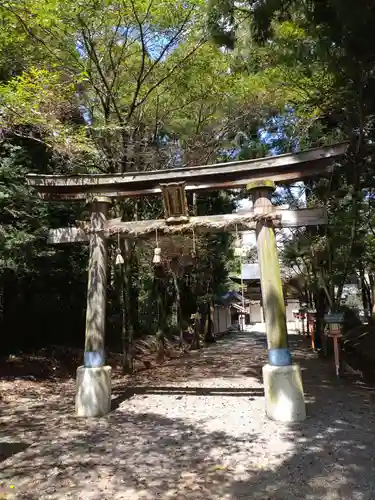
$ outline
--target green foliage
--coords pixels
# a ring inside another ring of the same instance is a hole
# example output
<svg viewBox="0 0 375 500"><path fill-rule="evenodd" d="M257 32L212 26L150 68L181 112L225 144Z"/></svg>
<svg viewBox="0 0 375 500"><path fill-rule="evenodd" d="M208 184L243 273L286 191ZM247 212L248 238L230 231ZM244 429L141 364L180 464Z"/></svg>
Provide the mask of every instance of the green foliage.
<svg viewBox="0 0 375 500"><path fill-rule="evenodd" d="M208 5L208 28L213 41L220 46L225 46L230 49L233 49L235 44L235 34L233 28L235 7L233 0L209 0Z"/></svg>
<svg viewBox="0 0 375 500"><path fill-rule="evenodd" d="M46 208L25 183L24 177L26 173L30 171L30 157L24 147L4 139L0 144L0 211L1 215L0 246L1 263L0 268L0 273L4 274L7 270L24 271L28 270L37 251L38 241L43 236Z"/></svg>
<svg viewBox="0 0 375 500"><path fill-rule="evenodd" d="M56 300L63 309L70 305L72 317L82 329L85 294L81 292L85 282L86 248L52 248L46 245L46 230L50 227L62 226L88 216L81 207L41 202L25 184L24 177L27 172L72 173L96 171L115 172L166 167L177 154L185 162L204 163L208 143L209 157L214 161L226 139L217 141L217 130L229 128L225 113L232 103L225 103L236 78L227 79L228 57L207 43L204 31L203 2L164 2L162 8L158 3L138 1L123 2L109 1L92 2L48 1L41 3L28 0L22 4L10 1L0 5L2 14L11 20L6 41L21 49L24 44L29 48L16 71L7 71L12 61L1 60L5 75L0 87L0 105L4 132L11 140L3 149L1 178L4 184L3 197L12 200L11 204L2 203L15 217L4 221L0 252L6 265L14 271L10 282L4 283L6 296L17 281L16 276L22 272L25 276L18 302L22 308L28 294L25 283L33 282L35 315L30 320L32 324L38 323L44 301L56 315ZM230 236L214 238L200 238L198 244L200 255L198 265L179 278L179 286L183 291L182 312L185 323L197 306L226 290L229 261ZM128 329L130 316L135 336L157 330L151 248L136 246L134 250L132 288L124 291L136 298L125 315ZM109 282L109 343L118 347L123 321L120 312L130 306L123 299L122 284L117 281ZM114 208L114 215L127 219L160 217L162 213L161 201L143 199L120 202ZM233 197L219 193L200 201L199 213L231 211L234 206ZM175 297L168 271L163 279L167 316L171 313ZM240 107L246 92L239 83L231 101ZM4 323L11 324L15 311L7 308ZM71 298L80 292L83 297L72 307ZM51 341L60 342L60 332L58 328ZM136 326L135 303L139 311L140 325ZM80 310L82 316L78 323L76 313ZM235 117L228 122L235 128Z"/></svg>

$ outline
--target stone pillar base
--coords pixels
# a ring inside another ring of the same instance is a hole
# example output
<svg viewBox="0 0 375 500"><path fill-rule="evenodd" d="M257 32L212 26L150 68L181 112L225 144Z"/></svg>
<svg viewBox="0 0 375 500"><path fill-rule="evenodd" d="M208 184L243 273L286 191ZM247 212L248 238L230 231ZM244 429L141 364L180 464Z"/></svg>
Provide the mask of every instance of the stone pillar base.
<svg viewBox="0 0 375 500"><path fill-rule="evenodd" d="M284 422L292 422L303 421L306 417L306 413L303 389L300 367L298 365L280 366L273 366L268 364L263 367L263 375L266 405L266 413L267 417L273 420Z"/></svg>
<svg viewBox="0 0 375 500"><path fill-rule="evenodd" d="M79 417L99 417L108 414L111 408L111 366L105 366L93 368L88 368L81 366L77 368L76 389L76 403L75 401L76 415Z"/></svg>

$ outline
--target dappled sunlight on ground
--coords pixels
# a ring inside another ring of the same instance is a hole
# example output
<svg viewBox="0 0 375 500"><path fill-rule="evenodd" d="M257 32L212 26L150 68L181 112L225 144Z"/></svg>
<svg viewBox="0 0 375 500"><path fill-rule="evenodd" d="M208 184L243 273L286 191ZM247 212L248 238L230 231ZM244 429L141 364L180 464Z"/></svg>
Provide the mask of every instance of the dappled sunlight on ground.
<svg viewBox="0 0 375 500"><path fill-rule="evenodd" d="M375 396L373 389L353 380L336 382L332 364L318 360L297 336L292 338L294 357L302 366L306 394L308 418L305 422L291 425L268 421L264 415L264 401L261 380L261 368L266 359L265 337L251 332L233 335L204 350L130 377L117 378L113 383L113 412L103 419L79 419L74 416L74 381L42 383L11 381L1 382L2 401L0 449L0 490L15 485L9 496L17 499L148 500L165 499L186 500L368 500L373 476L373 439L375 428L374 400Z"/></svg>

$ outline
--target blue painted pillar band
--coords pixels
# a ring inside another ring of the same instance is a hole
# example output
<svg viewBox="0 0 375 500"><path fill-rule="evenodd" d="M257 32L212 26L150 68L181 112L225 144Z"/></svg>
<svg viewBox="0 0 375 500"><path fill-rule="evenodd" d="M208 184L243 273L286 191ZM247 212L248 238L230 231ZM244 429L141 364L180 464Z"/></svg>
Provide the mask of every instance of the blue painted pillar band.
<svg viewBox="0 0 375 500"><path fill-rule="evenodd" d="M104 365L104 352L85 352L84 355L84 366L87 368L95 368L100 367Z"/></svg>
<svg viewBox="0 0 375 500"><path fill-rule="evenodd" d="M273 348L275 349L270 349L268 352L268 356L269 364L273 366L290 366L292 363L292 359L290 351L288 348Z"/></svg>

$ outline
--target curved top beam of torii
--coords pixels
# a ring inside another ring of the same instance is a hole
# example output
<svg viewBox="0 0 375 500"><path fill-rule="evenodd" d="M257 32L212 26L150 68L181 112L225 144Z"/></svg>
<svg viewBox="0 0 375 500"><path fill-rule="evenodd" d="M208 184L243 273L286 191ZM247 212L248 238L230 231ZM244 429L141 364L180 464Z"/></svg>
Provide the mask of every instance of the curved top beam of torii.
<svg viewBox="0 0 375 500"><path fill-rule="evenodd" d="M84 200L93 195L100 195L115 198L157 194L161 192L160 183L184 181L186 191L229 189L239 188L255 180L270 179L277 183L284 183L317 176L331 171L334 163L340 156L344 155L348 147L348 142L336 144L295 153L291 153L251 160L238 161L191 167L177 168L153 171L133 172L121 174L50 175L29 174L27 178L28 184L36 188L42 198L52 200Z"/></svg>

